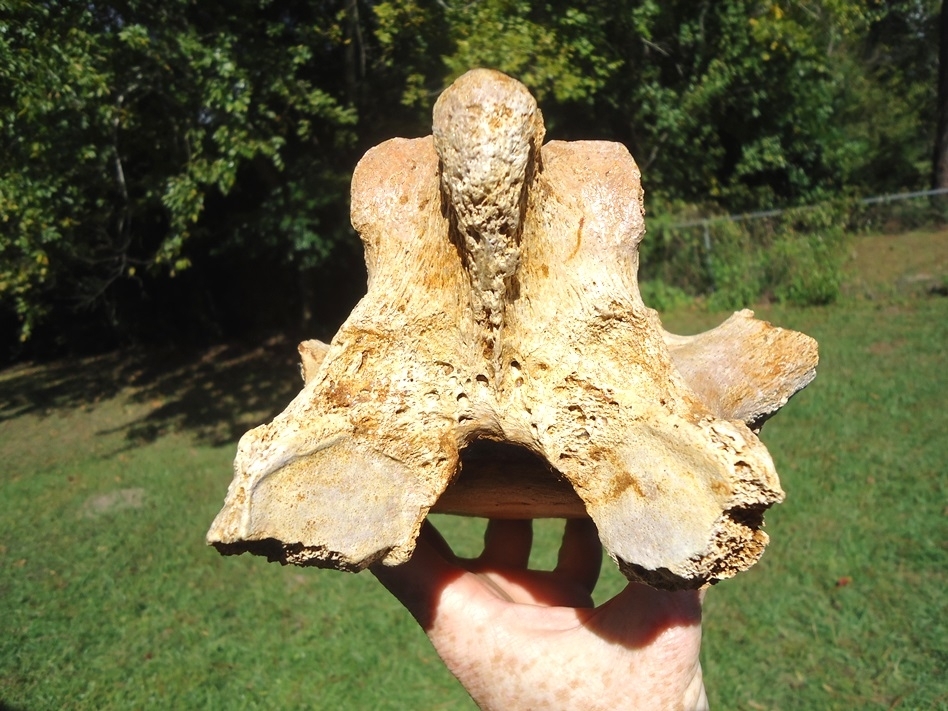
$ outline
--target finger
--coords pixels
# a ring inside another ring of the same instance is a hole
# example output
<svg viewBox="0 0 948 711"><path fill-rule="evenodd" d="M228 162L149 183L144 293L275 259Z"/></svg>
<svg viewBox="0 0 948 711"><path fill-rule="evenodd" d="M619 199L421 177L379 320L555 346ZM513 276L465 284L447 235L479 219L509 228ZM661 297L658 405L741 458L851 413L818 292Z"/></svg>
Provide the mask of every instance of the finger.
<svg viewBox="0 0 948 711"><path fill-rule="evenodd" d="M591 595L599 579L602 562L602 549L595 523L590 519L567 519L555 570L556 574L573 581Z"/></svg>
<svg viewBox="0 0 948 711"><path fill-rule="evenodd" d="M457 557L446 540L433 524L426 518L419 533L419 540L422 540L429 545L448 562L453 563L457 563Z"/></svg>
<svg viewBox="0 0 948 711"><path fill-rule="evenodd" d="M484 538L484 549L478 561L483 564L496 567L526 569L528 565L533 541L532 520L510 520L490 519L488 523Z"/></svg>
<svg viewBox="0 0 948 711"><path fill-rule="evenodd" d="M389 566L379 563L370 567L371 572L382 584L415 618L424 629L429 629L433 623L439 599L443 590L454 580L466 572L456 565L453 552L435 528L426 521L417 540L415 550L411 558L401 565Z"/></svg>

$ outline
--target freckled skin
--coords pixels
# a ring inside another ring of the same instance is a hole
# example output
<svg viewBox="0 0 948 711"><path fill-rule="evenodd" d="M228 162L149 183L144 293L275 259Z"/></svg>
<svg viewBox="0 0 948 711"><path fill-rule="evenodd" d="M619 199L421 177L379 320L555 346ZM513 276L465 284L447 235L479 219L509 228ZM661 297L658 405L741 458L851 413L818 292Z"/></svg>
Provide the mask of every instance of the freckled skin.
<svg viewBox="0 0 948 711"><path fill-rule="evenodd" d="M532 539L530 521L490 521L483 554L475 560L458 559L433 527L426 523L411 561L396 567L375 566L371 569L387 589L415 616L450 671L455 675L481 709L499 711L556 710L687 710L708 708L699 661L702 591L667 592L634 583L599 608L593 607L591 594L597 582L602 554L596 530L589 520L568 521L557 567L553 572L527 570Z"/></svg>

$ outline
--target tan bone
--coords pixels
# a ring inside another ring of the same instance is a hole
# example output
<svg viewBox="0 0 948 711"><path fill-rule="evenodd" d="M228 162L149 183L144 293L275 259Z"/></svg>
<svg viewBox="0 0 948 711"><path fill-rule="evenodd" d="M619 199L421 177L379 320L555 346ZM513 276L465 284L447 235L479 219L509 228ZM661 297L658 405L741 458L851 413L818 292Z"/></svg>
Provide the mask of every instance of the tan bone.
<svg viewBox="0 0 948 711"><path fill-rule="evenodd" d="M457 80L435 104L433 138L390 140L369 151L354 171L351 218L365 245L369 290L328 346L312 340L301 345L305 387L280 416L242 437L226 502L207 535L222 553L255 552L283 562L358 570L377 562L395 566L410 557L421 525L429 511L500 517L591 516L604 546L628 578L671 589L698 586L732 576L754 564L766 546L762 512L784 497L773 464L755 430L815 376L816 342L802 334L778 329L742 311L714 330L688 338L668 334L638 294L638 243L645 232L639 171L623 145L605 142L543 143L542 117L526 87L498 72L476 69Z"/></svg>

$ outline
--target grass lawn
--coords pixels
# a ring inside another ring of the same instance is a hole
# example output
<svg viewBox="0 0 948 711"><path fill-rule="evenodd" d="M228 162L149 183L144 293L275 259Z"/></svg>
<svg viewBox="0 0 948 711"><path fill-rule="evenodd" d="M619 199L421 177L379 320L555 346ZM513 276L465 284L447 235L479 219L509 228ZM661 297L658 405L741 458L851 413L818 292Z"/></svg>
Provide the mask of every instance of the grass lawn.
<svg viewBox="0 0 948 711"><path fill-rule="evenodd" d="M223 501L238 436L282 409L299 388L292 344L275 342L252 348L223 347L194 356L171 353L127 353L55 364L14 366L0 376L0 709L474 709L466 694L440 664L420 630L370 576L276 566L250 556L223 558L203 544L204 533ZM857 239L846 298L832 307L813 309L760 308L757 315L817 337L821 348L820 375L763 430L788 498L766 516L772 546L754 569L709 591L703 664L714 709L948 709L948 414L948 298L939 295L948 274L948 232ZM474 552L483 522L443 517L438 522L462 551ZM696 331L721 321L725 315L689 311L666 316L669 330ZM556 522L540 522L536 563L550 565L559 529ZM608 560L596 599L607 599L623 582Z"/></svg>

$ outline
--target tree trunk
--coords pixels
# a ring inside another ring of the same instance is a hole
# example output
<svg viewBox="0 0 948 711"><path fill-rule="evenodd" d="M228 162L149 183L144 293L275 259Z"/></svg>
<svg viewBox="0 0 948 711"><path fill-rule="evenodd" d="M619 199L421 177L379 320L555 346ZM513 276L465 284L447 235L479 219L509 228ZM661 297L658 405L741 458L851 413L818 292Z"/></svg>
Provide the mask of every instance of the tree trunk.
<svg viewBox="0 0 948 711"><path fill-rule="evenodd" d="M943 188L948 188L948 14L943 0L939 20L939 63L938 86L937 121L933 168L933 178L932 187L936 189Z"/></svg>
<svg viewBox="0 0 948 711"><path fill-rule="evenodd" d="M309 336L314 332L315 326L315 314L313 306L315 301L315 291L313 282L315 277L313 269L299 267L297 274L297 283L300 300L299 325L300 332Z"/></svg>
<svg viewBox="0 0 948 711"><path fill-rule="evenodd" d="M361 29L358 0L346 0L345 11L347 20L346 29L345 62L345 75L347 99L351 105L356 105L359 99L358 92L359 82L365 75L365 67L366 61L364 44Z"/></svg>

